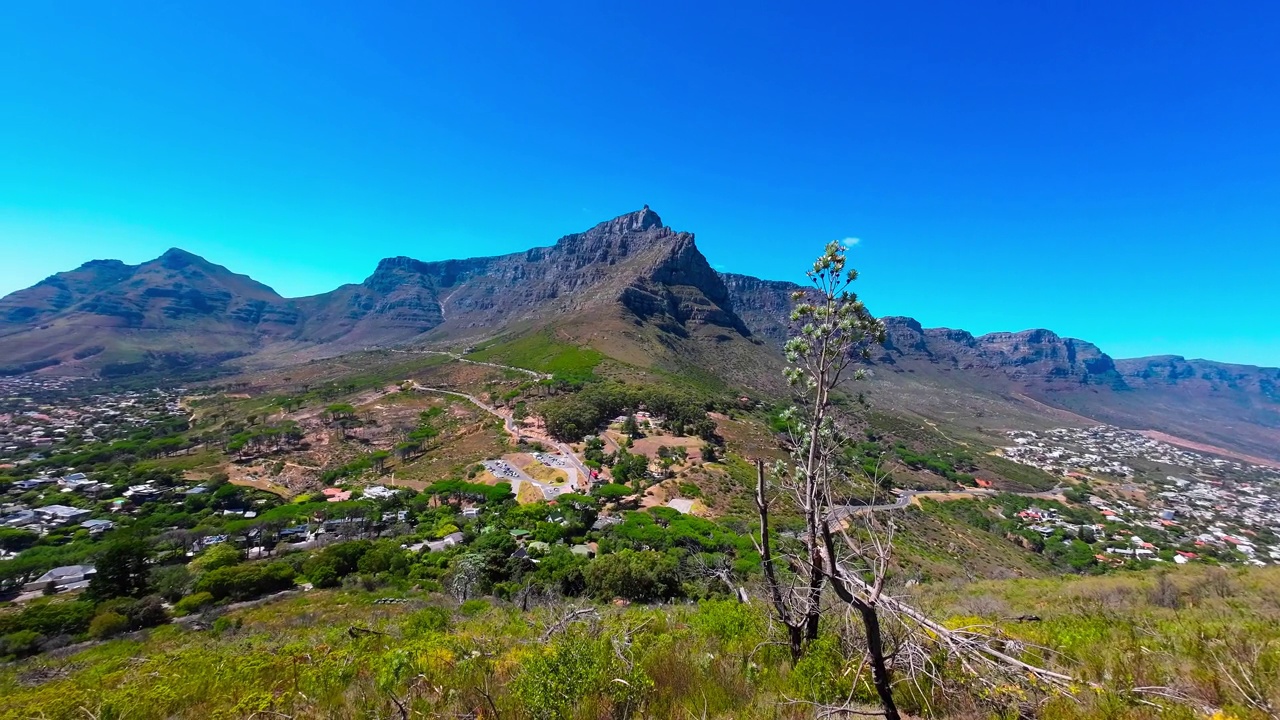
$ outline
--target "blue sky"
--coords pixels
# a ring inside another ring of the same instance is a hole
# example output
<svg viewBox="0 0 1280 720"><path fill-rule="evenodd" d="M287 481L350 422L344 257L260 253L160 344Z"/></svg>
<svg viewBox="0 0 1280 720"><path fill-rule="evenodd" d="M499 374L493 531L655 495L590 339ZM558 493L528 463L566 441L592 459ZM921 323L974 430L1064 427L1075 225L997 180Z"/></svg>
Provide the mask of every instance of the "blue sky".
<svg viewBox="0 0 1280 720"><path fill-rule="evenodd" d="M0 292L8 292L95 257L140 262L177 245L252 276L293 297L364 279L384 255L430 259L504 253L539 245L648 203L674 228L693 231L712 264L730 271L794 280L826 241L855 236L862 295L874 312L982 332L1043 327L1092 341L1117 357L1163 353L1280 366L1280 4L1262 2L966 3L348 3L274 1L267 3L24 3L8 6L0 36Z"/></svg>

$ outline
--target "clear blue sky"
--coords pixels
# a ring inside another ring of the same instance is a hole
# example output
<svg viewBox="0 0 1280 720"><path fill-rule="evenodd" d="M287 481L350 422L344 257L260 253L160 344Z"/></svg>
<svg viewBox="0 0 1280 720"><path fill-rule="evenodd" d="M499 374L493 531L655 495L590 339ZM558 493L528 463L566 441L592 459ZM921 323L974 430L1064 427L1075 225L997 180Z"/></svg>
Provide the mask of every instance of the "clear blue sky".
<svg viewBox="0 0 1280 720"><path fill-rule="evenodd" d="M0 292L8 292L94 257L140 262L178 245L296 296L365 278L381 257L400 254L425 259L505 253L537 245L648 203L673 227L693 231L711 263L730 271L794 280L826 240L856 236L863 297L874 311L980 332L1041 327L1090 340L1118 357L1163 353L1280 366L1280 4L1270 2L830 3L734 3L272 2L249 3L9 3L0 33Z"/></svg>

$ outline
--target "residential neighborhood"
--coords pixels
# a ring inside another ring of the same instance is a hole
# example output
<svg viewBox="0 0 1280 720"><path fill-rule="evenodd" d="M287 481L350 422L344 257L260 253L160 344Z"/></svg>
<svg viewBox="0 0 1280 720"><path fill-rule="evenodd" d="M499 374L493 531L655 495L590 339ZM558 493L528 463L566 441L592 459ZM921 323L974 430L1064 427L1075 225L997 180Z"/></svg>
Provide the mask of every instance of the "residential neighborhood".
<svg viewBox="0 0 1280 720"><path fill-rule="evenodd" d="M1015 444L1002 450L1005 457L1056 474L1076 483L1076 491L1103 519L1091 529L1109 541L1101 560L1162 559L1185 565L1211 552L1220 559L1233 559L1253 565L1280 564L1280 468L1213 456L1169 444L1134 431L1108 426L1061 428L1045 432L1015 431L1008 433ZM1065 525L1052 511L1039 510L1021 518L1034 530L1048 530ZM1154 535L1164 540L1158 543L1147 539Z"/></svg>

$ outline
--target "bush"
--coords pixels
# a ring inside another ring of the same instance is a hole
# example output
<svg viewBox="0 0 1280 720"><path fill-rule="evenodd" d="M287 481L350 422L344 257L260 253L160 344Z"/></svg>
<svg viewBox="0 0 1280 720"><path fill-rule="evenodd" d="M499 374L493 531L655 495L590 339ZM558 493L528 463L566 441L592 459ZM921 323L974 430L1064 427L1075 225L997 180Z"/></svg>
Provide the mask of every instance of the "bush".
<svg viewBox="0 0 1280 720"><path fill-rule="evenodd" d="M191 572L200 573L208 572L238 564L243 559L240 551L232 545L225 543L218 543L205 550L190 563Z"/></svg>
<svg viewBox="0 0 1280 720"><path fill-rule="evenodd" d="M447 632L451 626L451 620L449 612L443 608L431 606L415 613L408 618L403 626L410 635Z"/></svg>
<svg viewBox="0 0 1280 720"><path fill-rule="evenodd" d="M248 600L268 593L277 592L294 586L295 571L289 565L281 562L275 562L265 565L238 565L220 568L207 573L197 581L194 589L198 592L207 592L217 599Z"/></svg>
<svg viewBox="0 0 1280 720"><path fill-rule="evenodd" d="M94 617L89 626L89 635L96 639L104 639L112 637L125 631L130 627L129 619L119 613L108 610Z"/></svg>
<svg viewBox="0 0 1280 720"><path fill-rule="evenodd" d="M215 599L209 592L197 592L178 601L174 606L175 613L179 615L187 615L198 611L214 603Z"/></svg>
<svg viewBox="0 0 1280 720"><path fill-rule="evenodd" d="M153 590L168 602L176 602L189 592L192 582L192 576L185 565L168 565L152 569L150 576L150 584Z"/></svg>
<svg viewBox="0 0 1280 720"><path fill-rule="evenodd" d="M45 636L70 635L77 635L86 631L95 613L94 605L84 601L72 601L68 602L42 602L30 605L20 613L0 615L0 634L7 635L21 631L29 630Z"/></svg>
<svg viewBox="0 0 1280 720"><path fill-rule="evenodd" d="M708 600L700 603L698 610L690 619L690 624L701 633L718 639L724 642L757 637L763 635L766 624L765 618L751 605L727 600Z"/></svg>
<svg viewBox="0 0 1280 720"><path fill-rule="evenodd" d="M32 630L22 630L0 637L0 657L9 657L22 658L34 655L39 652L42 635Z"/></svg>
<svg viewBox="0 0 1280 720"><path fill-rule="evenodd" d="M319 562L309 567L306 574L307 578L311 583L313 587L319 589L337 587L341 584L341 579L334 564L331 562Z"/></svg>
<svg viewBox="0 0 1280 720"><path fill-rule="evenodd" d="M131 629L142 629L165 624L169 621L169 617L163 606L161 598L155 595L150 595L133 602L125 609L124 614L129 621Z"/></svg>
<svg viewBox="0 0 1280 720"><path fill-rule="evenodd" d="M463 602L458 611L465 617L472 617L480 614L487 610L489 605L486 601L479 599L474 599Z"/></svg>
<svg viewBox="0 0 1280 720"><path fill-rule="evenodd" d="M595 560L586 568L585 577L588 592L596 598L604 600L619 597L634 601L646 602L671 597L677 594L680 586L677 561L669 555L653 551L623 550L617 553L603 556Z"/></svg>

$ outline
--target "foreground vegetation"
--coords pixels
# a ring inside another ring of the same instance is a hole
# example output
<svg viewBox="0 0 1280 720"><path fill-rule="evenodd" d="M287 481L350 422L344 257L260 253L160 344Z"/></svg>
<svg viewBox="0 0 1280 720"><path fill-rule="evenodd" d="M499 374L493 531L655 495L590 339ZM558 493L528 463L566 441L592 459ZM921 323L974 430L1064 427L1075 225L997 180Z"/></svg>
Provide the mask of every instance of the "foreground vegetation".
<svg viewBox="0 0 1280 720"><path fill-rule="evenodd" d="M759 604L710 599L697 604L619 607L548 602L523 612L513 602L457 599L390 585L370 591L354 579L348 588L310 593L200 619L9 666L0 671L2 718L465 717L542 718L671 717L812 718L815 705L848 698L872 700L866 676L840 647L860 640L831 634L793 665ZM905 711L919 716L1010 717L1029 711L1046 717L1123 719L1219 717L1261 720L1280 703L1280 574L1273 570L1183 569L1166 576L1148 572L1085 578L987 582L961 587L925 587L916 594L953 626L988 622L1002 628L1011 639L1052 649L1053 666L1077 669L1082 682L1071 696L1051 699L1015 692L963 693L963 671L952 668L957 684L945 690L905 678L894 688ZM1124 692L1124 688L1165 687L1160 693Z"/></svg>

